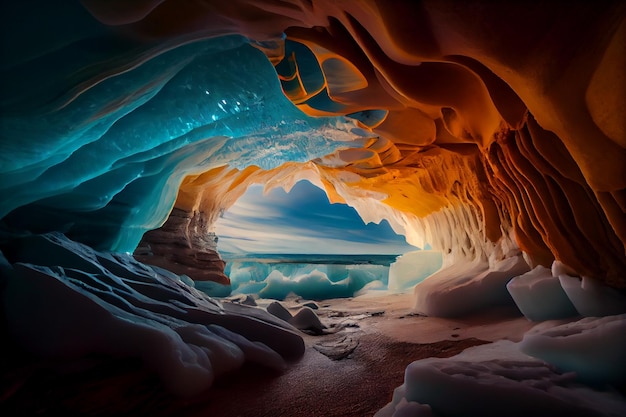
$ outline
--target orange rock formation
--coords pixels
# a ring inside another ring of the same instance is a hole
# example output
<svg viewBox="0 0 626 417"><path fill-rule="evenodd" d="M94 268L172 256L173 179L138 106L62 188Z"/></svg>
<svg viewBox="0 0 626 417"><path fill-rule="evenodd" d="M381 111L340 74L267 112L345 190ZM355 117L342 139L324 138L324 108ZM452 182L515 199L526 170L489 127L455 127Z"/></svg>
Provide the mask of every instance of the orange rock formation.
<svg viewBox="0 0 626 417"><path fill-rule="evenodd" d="M197 2L163 1L124 3L113 11L109 2L83 0L95 17L142 37L156 38L188 34L190 39L227 33L240 33L252 38L274 63L285 93L303 111L311 115L353 115L363 127L381 136L360 150L347 150L304 164L289 164L268 172L252 167L242 171L221 168L184 180L175 206L202 219L203 231L253 183L287 187L301 177L323 186L332 201L353 204L366 220L377 220L367 207L377 206L413 244L428 242L452 256L505 256L517 246L536 264L548 266L556 258L583 275L592 277L617 288L626 288L626 97L626 3L618 1L582 2L389 1L359 0L350 1L320 0Z"/></svg>

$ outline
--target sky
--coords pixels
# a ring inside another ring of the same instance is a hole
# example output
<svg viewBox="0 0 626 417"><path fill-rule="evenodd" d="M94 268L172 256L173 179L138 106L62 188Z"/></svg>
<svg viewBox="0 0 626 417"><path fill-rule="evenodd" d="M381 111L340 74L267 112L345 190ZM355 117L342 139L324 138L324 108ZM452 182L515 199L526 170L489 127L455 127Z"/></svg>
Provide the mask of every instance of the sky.
<svg viewBox="0 0 626 417"><path fill-rule="evenodd" d="M264 195L262 185L252 185L246 192L217 222L215 232L219 238L217 250L221 253L325 254L399 254L418 249L406 243L404 236L396 235L387 222L365 224L353 208L343 204L330 204L325 192L305 180L301 180L287 193L281 188L277 188Z"/></svg>

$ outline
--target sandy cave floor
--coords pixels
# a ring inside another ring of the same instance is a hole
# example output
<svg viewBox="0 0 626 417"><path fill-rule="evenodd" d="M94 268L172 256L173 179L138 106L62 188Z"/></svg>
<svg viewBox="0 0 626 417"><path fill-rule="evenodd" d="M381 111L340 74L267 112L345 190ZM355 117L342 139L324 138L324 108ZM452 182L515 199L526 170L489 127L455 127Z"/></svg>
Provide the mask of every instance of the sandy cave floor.
<svg viewBox="0 0 626 417"><path fill-rule="evenodd" d="M157 379L134 360L93 359L62 364L32 359L8 345L3 349L0 365L2 370L0 408L0 415L22 415L62 413L66 415L85 415L218 416L362 417L371 416L390 401L394 389L402 383L406 366L414 360L429 357L447 357L455 355L468 347L503 339L518 341L533 325L514 308L498 308L462 319L442 319L425 317L411 314L411 294L369 295L348 299L320 300L317 312L326 329L323 335L303 334L307 348L304 357L279 375L250 364L236 373L220 377L209 391L190 399L174 398L162 389ZM302 307L303 300L289 299L282 303L294 314ZM266 306L272 300L259 300L259 306Z"/></svg>

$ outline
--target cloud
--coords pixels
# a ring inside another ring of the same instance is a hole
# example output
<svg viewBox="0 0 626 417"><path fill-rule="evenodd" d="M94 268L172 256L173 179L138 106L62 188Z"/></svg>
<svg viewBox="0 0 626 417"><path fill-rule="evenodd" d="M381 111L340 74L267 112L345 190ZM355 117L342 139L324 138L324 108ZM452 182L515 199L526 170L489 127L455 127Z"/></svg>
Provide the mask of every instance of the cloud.
<svg viewBox="0 0 626 417"><path fill-rule="evenodd" d="M385 221L378 225L374 224L366 225L353 208L340 204L330 204L324 192L307 181L299 181L288 194L281 189L275 189L263 196L262 186L251 186L248 190L216 223L216 232L219 238L218 249L222 252L282 253L355 254L373 253L380 254L397 254L417 249L406 243L403 236L396 235Z"/></svg>

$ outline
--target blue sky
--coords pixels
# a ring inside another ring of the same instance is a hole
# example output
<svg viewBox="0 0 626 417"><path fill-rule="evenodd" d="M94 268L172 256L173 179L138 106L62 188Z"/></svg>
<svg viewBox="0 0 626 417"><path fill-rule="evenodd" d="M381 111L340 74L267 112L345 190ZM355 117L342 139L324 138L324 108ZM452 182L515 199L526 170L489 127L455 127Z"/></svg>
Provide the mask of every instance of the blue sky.
<svg viewBox="0 0 626 417"><path fill-rule="evenodd" d="M314 254L398 254L417 249L405 242L404 236L396 235L386 221L376 224L365 224L353 208L342 204L329 204L326 193L307 181L299 181L288 194L280 188L274 189L264 196L262 186L253 184L246 192L216 223L216 233L219 237L218 250L223 253L230 252Z"/></svg>

